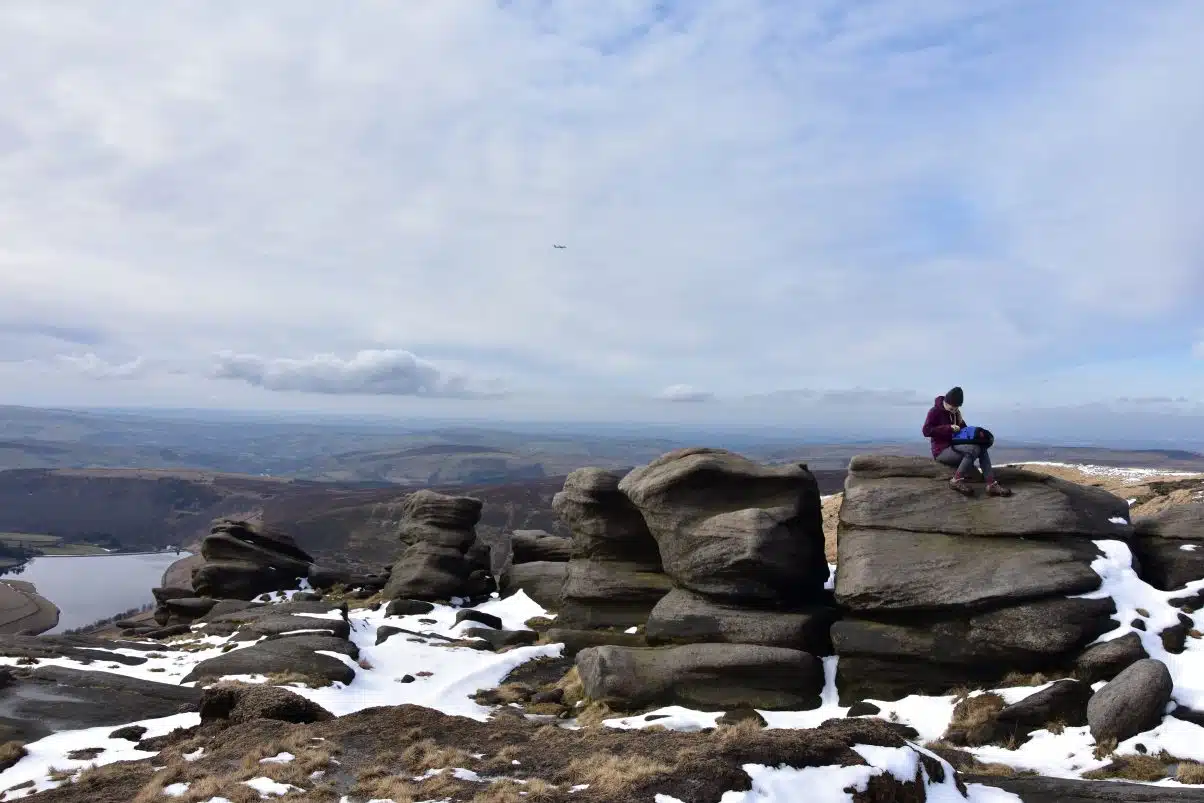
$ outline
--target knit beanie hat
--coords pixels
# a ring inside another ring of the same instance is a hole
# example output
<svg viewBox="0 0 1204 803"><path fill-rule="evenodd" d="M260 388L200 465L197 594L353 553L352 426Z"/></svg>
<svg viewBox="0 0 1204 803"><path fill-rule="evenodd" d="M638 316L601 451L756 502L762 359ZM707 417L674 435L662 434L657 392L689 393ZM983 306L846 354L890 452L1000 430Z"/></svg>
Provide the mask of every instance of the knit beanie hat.
<svg viewBox="0 0 1204 803"><path fill-rule="evenodd" d="M945 401L952 406L957 407L961 407L964 401L964 396L962 388L955 386L945 394Z"/></svg>

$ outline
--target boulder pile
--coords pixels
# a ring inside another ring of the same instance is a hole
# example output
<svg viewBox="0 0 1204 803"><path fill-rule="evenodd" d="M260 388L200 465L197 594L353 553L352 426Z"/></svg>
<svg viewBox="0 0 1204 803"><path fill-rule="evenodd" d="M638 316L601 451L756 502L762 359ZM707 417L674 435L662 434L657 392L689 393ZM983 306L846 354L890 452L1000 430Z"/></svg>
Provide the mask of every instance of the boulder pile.
<svg viewBox="0 0 1204 803"><path fill-rule="evenodd" d="M563 601L557 625L570 628L625 628L644 625L652 609L672 587L662 568L660 551L640 512L619 489L620 475L598 468L583 468L569 474L562 490L554 496L552 504L556 514L569 528L572 534L571 556L563 585Z"/></svg>
<svg viewBox="0 0 1204 803"><path fill-rule="evenodd" d="M842 702L864 698L893 699L913 693L943 693L958 686L991 684L1011 672L1071 670L1093 640L1114 628L1112 599L1081 597L1100 588L1101 580L1091 564L1101 554L1093 539L1130 539L1127 503L1105 491L1018 469L1000 469L1000 479L1015 488L1016 498L964 497L948 492L951 469L924 458L858 456L851 461L839 523L839 555L835 591L845 616L831 628L834 647L840 658L837 680Z"/></svg>
<svg viewBox="0 0 1204 803"><path fill-rule="evenodd" d="M393 567L383 591L387 599L448 600L456 597L469 598L487 594L491 589L491 581L487 570L477 565L470 553L477 541L475 528L481 517L482 501L476 498L451 496L427 490L420 490L408 496L402 506L403 519L400 535L402 541L410 544Z"/></svg>
<svg viewBox="0 0 1204 803"><path fill-rule="evenodd" d="M824 558L821 506L816 478L803 466L766 467L721 449L688 449L671 452L625 476L617 487L644 523L655 544L672 588L648 611L646 638L651 648L609 646L584 649L576 657L586 695L620 709L662 704L804 709L818 707L823 683L822 664L816 656L830 653L828 629L837 614L825 589L829 571Z"/></svg>
<svg viewBox="0 0 1204 803"><path fill-rule="evenodd" d="M296 588L300 579L308 577L314 559L296 544L293 538L283 533L269 530L249 521L224 519L215 522L209 535L201 543L201 554L206 562L192 572L192 586L198 597L250 600L263 593Z"/></svg>

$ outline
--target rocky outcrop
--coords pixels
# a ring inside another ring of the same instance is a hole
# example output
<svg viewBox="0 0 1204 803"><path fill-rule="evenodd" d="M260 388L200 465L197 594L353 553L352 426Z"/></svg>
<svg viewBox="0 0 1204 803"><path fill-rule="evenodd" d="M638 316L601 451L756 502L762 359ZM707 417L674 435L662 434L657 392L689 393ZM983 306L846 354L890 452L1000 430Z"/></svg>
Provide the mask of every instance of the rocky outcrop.
<svg viewBox="0 0 1204 803"><path fill-rule="evenodd" d="M539 561L515 564L508 567L504 574L497 576L499 591L503 597L511 595L521 590L534 601L549 611L557 611L561 608L563 600L563 587L568 576L569 562Z"/></svg>
<svg viewBox="0 0 1204 803"><path fill-rule="evenodd" d="M487 574L481 569L474 569L467 553L476 541L475 527L481 517L482 501L469 497L456 497L422 489L410 495L401 506L404 518L401 528L401 540L410 544L393 567L383 593L388 599L448 600L454 597L473 597L490 591Z"/></svg>
<svg viewBox="0 0 1204 803"><path fill-rule="evenodd" d="M249 600L264 593L296 588L300 580L308 577L313 559L286 534L265 529L254 523L238 520L224 519L216 522L201 545L201 554L206 562L192 570L193 597Z"/></svg>
<svg viewBox="0 0 1204 803"><path fill-rule="evenodd" d="M1194 581L1204 580L1204 502L1166 508L1151 516L1135 519L1134 524L1135 537L1131 544L1139 566L1142 579L1159 589L1166 591L1177 590Z"/></svg>
<svg viewBox="0 0 1204 803"><path fill-rule="evenodd" d="M837 614L824 587L830 573L824 557L822 511L816 478L803 466L762 466L726 450L686 449L669 453L626 476L619 486L641 513L657 543L674 590L660 600L649 616L646 634L650 644L725 643L780 647L823 655L832 652L828 631Z"/></svg>
<svg viewBox="0 0 1204 803"><path fill-rule="evenodd" d="M568 573L568 562L571 558L572 539L550 534L542 530L517 530L496 537L490 547L490 568L502 596L509 596L521 590L543 607L551 611L558 611L562 603L563 586Z"/></svg>
<svg viewBox="0 0 1204 803"><path fill-rule="evenodd" d="M648 649L607 646L584 649L577 655L576 662L587 698L604 703L620 711L659 705L679 705L710 710L747 706L764 710L786 709L803 710L819 707L823 682L823 669L820 660L802 651L740 644L696 644L679 647Z"/></svg>
<svg viewBox="0 0 1204 803"><path fill-rule="evenodd" d="M572 557L566 571L558 624L571 628L627 627L644 624L656 603L670 590L671 582L662 569L659 549L640 513L626 496L619 491L619 475L596 468L583 468L569 474L562 490L553 497L553 510L572 532Z"/></svg>
<svg viewBox="0 0 1204 803"><path fill-rule="evenodd" d="M956 496L947 487L952 470L928 459L860 456L851 462L839 524L839 555L835 592L846 615L831 628L834 647L839 656L838 683L842 700L894 698L917 692L942 693L956 686L990 684L1012 671L1071 670L1088 644L1114 627L1115 606L1110 599L1073 598L1099 589L1101 581L1090 565L1100 554L1092 539L1130 538L1126 502L1102 491L1022 470L1000 469L1000 477L1015 490L1014 498Z"/></svg>

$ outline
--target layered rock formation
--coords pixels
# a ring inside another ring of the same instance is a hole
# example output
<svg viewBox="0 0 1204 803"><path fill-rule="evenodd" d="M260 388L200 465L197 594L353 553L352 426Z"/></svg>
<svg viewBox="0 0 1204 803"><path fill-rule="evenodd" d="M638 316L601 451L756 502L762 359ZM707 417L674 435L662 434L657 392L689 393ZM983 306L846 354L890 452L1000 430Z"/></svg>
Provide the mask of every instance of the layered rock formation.
<svg viewBox="0 0 1204 803"><path fill-rule="evenodd" d="M640 512L619 489L619 475L597 468L583 468L568 474L563 489L553 497L553 510L572 532L572 550L563 587L563 602L557 624L569 628L631 627L644 624L653 608L670 589L671 583L662 568L660 551Z"/></svg>
<svg viewBox="0 0 1204 803"><path fill-rule="evenodd" d="M490 567L502 596L509 596L521 589L538 604L552 611L560 610L563 599L563 586L568 573L568 564L572 555L572 540L540 530L518 530L501 536L491 549Z"/></svg>
<svg viewBox="0 0 1204 803"><path fill-rule="evenodd" d="M216 521L209 535L201 543L201 554L206 562L192 571L192 587L198 597L250 600L263 593L296 588L300 580L308 577L313 559L287 534L265 529L251 522L228 519Z"/></svg>
<svg viewBox="0 0 1204 803"><path fill-rule="evenodd" d="M1132 543L1133 553L1140 567L1140 574L1144 580L1160 590L1171 591L1182 589L1190 583L1204 579L1204 502L1165 508L1154 515L1134 519L1135 538ZM1204 598L1204 589L1198 589L1193 592L1185 592L1185 597Z"/></svg>
<svg viewBox="0 0 1204 803"><path fill-rule="evenodd" d="M725 643L782 647L822 655L830 653L828 628L837 616L825 587L830 572L825 560L821 501L815 477L803 466L762 466L726 450L686 449L672 452L627 475L619 485L647 522L675 588L654 607L647 622L647 639L654 644Z"/></svg>
<svg viewBox="0 0 1204 803"><path fill-rule="evenodd" d="M840 519L836 597L847 613L831 630L835 649L840 656L838 680L842 700L852 701L865 696L890 699L913 693L942 693L954 687L994 682L1009 672L1071 669L1088 644L1114 627L1112 600L1077 597L1100 588L1101 580L1090 565L1100 553L1092 539L1130 538L1126 502L1104 491L1021 470L1001 469L1000 478L1016 490L1013 499L956 496L946 487L952 470L928 459L861 456L851 462Z"/></svg>
<svg viewBox="0 0 1204 803"><path fill-rule="evenodd" d="M422 489L410 495L401 506L404 517L401 527L401 540L410 544L393 567L383 593L388 599L446 600L456 597L475 597L489 592L490 582L487 570L475 567L469 553L476 540L475 527L481 516L482 502L476 498L451 496Z"/></svg>

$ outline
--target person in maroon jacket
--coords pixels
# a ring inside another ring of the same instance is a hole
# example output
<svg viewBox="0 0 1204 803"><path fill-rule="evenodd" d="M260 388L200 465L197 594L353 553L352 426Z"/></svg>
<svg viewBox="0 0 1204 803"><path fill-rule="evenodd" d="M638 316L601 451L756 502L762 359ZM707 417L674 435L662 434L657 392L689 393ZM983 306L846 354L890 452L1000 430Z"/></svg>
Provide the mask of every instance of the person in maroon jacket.
<svg viewBox="0 0 1204 803"><path fill-rule="evenodd" d="M1012 492L997 481L987 448L973 444L953 444L955 434L966 425L960 410L964 400L963 388L954 387L944 395L936 398L933 406L928 412L922 431L924 436L929 438L933 457L941 463L955 467L955 474L951 481L951 487L961 493L972 496L973 492L965 477L977 461L986 482L987 494L994 496L1010 496Z"/></svg>

